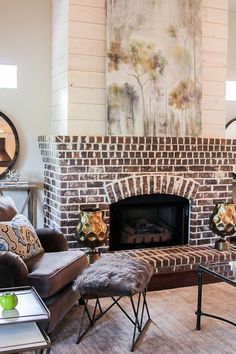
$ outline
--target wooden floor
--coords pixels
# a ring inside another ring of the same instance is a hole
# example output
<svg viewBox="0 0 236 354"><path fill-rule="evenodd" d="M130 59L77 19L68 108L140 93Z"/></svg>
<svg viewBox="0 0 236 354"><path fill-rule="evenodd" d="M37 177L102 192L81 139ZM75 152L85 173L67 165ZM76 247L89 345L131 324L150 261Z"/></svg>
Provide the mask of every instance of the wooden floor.
<svg viewBox="0 0 236 354"><path fill-rule="evenodd" d="M236 327L214 319L203 317L202 322L202 331L195 331L195 315L197 295L197 287L189 287L175 289L158 291L148 293L148 300L151 316L154 322L150 326L147 332L135 352L146 354L156 353L165 354L192 354L196 353L201 354L236 354ZM75 344L78 332L79 320L80 320L82 311L80 307L74 307L67 316L64 322L59 326L54 334L53 344L51 354L72 354L76 353L87 354L95 354L104 353L111 354L115 353L119 354L130 353L130 347L132 336L132 324L116 306L106 314L84 338L80 344ZM220 315L236 321L236 289L229 285L221 283L204 285L203 310ZM127 310L131 307L126 298L123 303ZM107 304L108 300L103 298L103 304Z"/></svg>

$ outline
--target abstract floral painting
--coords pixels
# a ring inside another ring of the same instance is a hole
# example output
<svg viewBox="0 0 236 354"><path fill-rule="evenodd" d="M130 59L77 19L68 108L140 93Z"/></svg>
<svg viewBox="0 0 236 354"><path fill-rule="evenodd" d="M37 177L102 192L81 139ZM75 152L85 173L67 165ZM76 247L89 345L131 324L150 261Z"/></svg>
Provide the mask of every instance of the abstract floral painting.
<svg viewBox="0 0 236 354"><path fill-rule="evenodd" d="M107 0L107 76L106 80L107 88L107 119L108 133L112 135L170 136L201 136L201 89L202 85L201 76L201 0Z"/></svg>

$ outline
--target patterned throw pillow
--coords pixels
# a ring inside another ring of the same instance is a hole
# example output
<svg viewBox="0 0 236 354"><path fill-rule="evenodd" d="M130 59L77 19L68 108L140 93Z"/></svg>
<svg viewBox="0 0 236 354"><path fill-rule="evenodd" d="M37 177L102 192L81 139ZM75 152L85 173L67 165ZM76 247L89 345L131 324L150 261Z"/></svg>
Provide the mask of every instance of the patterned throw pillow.
<svg viewBox="0 0 236 354"><path fill-rule="evenodd" d="M23 260L27 260L31 258L44 252L43 248L33 226L25 216L21 214L16 214L11 221L0 222L0 251L10 251L22 257Z"/></svg>

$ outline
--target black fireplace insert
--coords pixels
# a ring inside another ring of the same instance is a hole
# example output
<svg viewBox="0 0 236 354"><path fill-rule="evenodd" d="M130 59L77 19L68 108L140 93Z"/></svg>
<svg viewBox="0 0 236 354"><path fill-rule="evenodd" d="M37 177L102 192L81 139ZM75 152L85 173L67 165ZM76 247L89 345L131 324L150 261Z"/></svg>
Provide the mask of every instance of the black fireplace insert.
<svg viewBox="0 0 236 354"><path fill-rule="evenodd" d="M146 195L139 195L124 199L110 205L110 228L109 247L111 251L141 248L154 247L170 246L187 244L189 235L189 200L185 198L176 195L162 194L150 194Z"/></svg>

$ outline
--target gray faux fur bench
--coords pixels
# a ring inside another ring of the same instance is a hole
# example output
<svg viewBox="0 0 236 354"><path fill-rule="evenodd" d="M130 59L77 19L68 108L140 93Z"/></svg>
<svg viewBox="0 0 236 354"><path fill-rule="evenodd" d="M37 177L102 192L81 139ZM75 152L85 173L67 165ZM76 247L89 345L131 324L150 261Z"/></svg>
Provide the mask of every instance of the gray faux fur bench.
<svg viewBox="0 0 236 354"><path fill-rule="evenodd" d="M74 290L80 293L84 303L84 312L77 341L78 344L83 337L94 324L100 318L112 307L116 304L134 325L134 330L131 351L134 351L139 339L144 331L149 325L151 321L146 298L146 289L151 277L154 272L154 267L148 263L140 259L135 259L125 255L112 254L114 255L106 254L100 259L85 270L76 280L74 284ZM119 300L124 296L129 296L134 314L134 319L131 318L121 306ZM112 297L112 303L107 309L103 311L100 302L100 297ZM91 315L88 308L88 299L92 297L96 299L94 310ZM86 313L89 320L89 326L83 331L83 321ZM132 296L138 294L136 301ZM146 322L143 321L145 314L147 318ZM136 336L136 330L140 333Z"/></svg>

